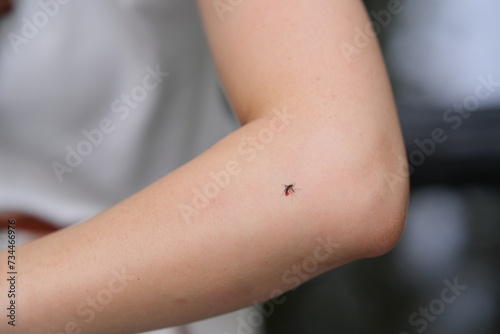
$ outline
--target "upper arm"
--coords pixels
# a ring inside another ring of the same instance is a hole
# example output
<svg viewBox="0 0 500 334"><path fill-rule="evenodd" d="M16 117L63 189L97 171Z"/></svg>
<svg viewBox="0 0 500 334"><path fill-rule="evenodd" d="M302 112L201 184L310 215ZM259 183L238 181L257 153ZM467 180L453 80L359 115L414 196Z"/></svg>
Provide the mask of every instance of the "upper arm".
<svg viewBox="0 0 500 334"><path fill-rule="evenodd" d="M332 114L352 113L355 108L340 108L371 105L375 109L393 109L389 87L375 37L371 38L367 46L350 59L343 50L343 46L354 43L358 26L363 29L370 23L360 0L317 0L313 1L291 0L284 1L270 0L235 1L223 0L218 1L198 0L207 35L221 80L234 110L243 123L265 113L279 105L307 105L308 109L314 108L316 112ZM372 109L364 112L372 114ZM377 116L383 116L383 112L379 112Z"/></svg>

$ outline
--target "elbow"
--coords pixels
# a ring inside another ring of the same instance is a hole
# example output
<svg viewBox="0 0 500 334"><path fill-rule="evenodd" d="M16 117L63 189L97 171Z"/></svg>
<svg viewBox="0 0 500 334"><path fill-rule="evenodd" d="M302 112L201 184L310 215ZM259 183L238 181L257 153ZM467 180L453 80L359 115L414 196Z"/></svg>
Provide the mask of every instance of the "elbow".
<svg viewBox="0 0 500 334"><path fill-rule="evenodd" d="M408 167L403 148L397 153L375 162L373 168L374 172L368 179L369 189L366 189L368 200L363 203L363 209L359 211L365 217L359 224L359 234L358 236L360 241L358 245L361 258L366 258L377 257L385 254L394 248L399 241L403 233L406 218L409 196L409 176Z"/></svg>
<svg viewBox="0 0 500 334"><path fill-rule="evenodd" d="M368 258L381 256L392 250L398 243L403 233L406 217L408 198L408 188L407 183L402 183L395 189L391 189L384 191L380 194L375 195L374 205L371 210L371 219L367 222L372 226L365 226L366 230L371 233L362 233L362 245L360 248L362 258Z"/></svg>
<svg viewBox="0 0 500 334"><path fill-rule="evenodd" d="M338 236L338 241L344 245L352 259L367 258L380 256L388 252L396 246L403 233L409 195L409 179L408 166L402 141L396 141L392 140L389 145L376 144L376 140L372 145L365 144L350 148L346 154L338 153L327 163L317 169L314 177L318 180L317 187L318 192L328 196L322 196L318 203L317 212L320 224L319 232Z"/></svg>

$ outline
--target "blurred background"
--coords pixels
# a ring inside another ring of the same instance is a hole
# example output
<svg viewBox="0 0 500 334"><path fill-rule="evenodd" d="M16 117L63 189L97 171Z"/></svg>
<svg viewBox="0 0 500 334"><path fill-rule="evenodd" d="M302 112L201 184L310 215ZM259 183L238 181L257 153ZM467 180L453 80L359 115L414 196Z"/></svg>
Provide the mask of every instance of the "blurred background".
<svg viewBox="0 0 500 334"><path fill-rule="evenodd" d="M277 307L266 326L268 333L308 334L359 333L495 334L500 332L500 48L500 2L493 0L429 0L407 1L365 0L380 41L393 86L411 168L411 197L405 232L398 246L388 254L380 258L358 261L318 277L286 295L287 301ZM460 286L454 295L446 282Z"/></svg>
<svg viewBox="0 0 500 334"><path fill-rule="evenodd" d="M358 261L320 276L285 295L287 301L275 307L262 325L244 330L238 319L247 319L251 311L247 310L180 328L157 331L164 334L261 333L279 334L366 333L491 334L500 333L500 112L500 2L496 0L365 0L366 4L382 47L394 89L411 169L411 196L406 230L398 246L390 253L380 258ZM16 0L13 11L0 19L0 221L13 217L27 228L18 242L23 242L90 217L130 195L197 155L237 126L219 89L197 17L194 2L186 0L165 0L75 1L48 10L55 14L45 23L39 14L40 28L23 28L24 16L32 20L42 9L36 1ZM109 117L115 126L112 136L105 137L81 163L59 181L51 164L55 161L63 163L69 147L74 150L85 137L82 131L95 129L102 117ZM130 93L157 65L169 74L158 87L126 114L109 109L114 100ZM360 26L358 38L347 43L363 52L363 44L377 41ZM26 38L12 40L12 31ZM8 5L0 0L0 11Z"/></svg>

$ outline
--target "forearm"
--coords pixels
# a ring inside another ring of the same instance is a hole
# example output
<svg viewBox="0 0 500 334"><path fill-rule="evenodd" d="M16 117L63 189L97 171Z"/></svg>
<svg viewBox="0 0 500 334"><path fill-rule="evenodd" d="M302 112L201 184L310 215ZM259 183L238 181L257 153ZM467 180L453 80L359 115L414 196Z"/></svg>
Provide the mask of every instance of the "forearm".
<svg viewBox="0 0 500 334"><path fill-rule="evenodd" d="M314 123L306 120L291 107L288 111L292 116L287 123L275 120L273 116L256 119L233 133L200 156L137 194L84 223L58 232L18 248L18 320L16 329L0 323L2 333L39 333L62 331L68 324L78 326L85 333L125 333L180 324L222 313L274 297L276 292L291 289L295 284L282 276L295 265L300 265L305 258L314 257L317 247L322 245L318 238L336 246L334 250L317 260L318 268L306 275L310 278L332 268L368 254L368 249L378 243L379 234L386 226L377 212L394 205L385 203L386 185L380 176L384 166L377 157L369 155L378 143L355 139L356 133L337 132L318 118ZM295 183L299 190L294 198L281 196L284 183ZM257 142L258 146L252 146L250 138L264 138L263 133L272 133L269 142ZM225 180L214 181L214 174L229 175ZM207 204L198 198L200 193L206 194ZM117 273L125 277L121 282L116 280Z"/></svg>

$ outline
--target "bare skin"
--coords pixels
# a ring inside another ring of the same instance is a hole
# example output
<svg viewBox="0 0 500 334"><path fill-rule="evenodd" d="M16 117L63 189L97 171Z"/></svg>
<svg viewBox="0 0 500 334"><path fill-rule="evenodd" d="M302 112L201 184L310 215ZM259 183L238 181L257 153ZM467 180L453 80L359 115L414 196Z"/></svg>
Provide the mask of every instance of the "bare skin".
<svg viewBox="0 0 500 334"><path fill-rule="evenodd" d="M275 297L296 286L285 276L293 269L301 282L356 259L381 255L393 248L402 233L408 194L408 184L404 177L395 184L388 184L386 175L400 173L399 157L405 154L392 95L378 47L374 40L348 64L339 46L344 41L352 43L355 26L364 27L369 20L360 2L351 0L283 1L255 0L242 2L221 21L210 0L199 0L199 7L222 83L242 126L199 156L138 193L86 222L61 230L19 247L18 320L15 328L0 321L1 333L81 333L130 333L183 324L227 312ZM209 172L219 174L226 170L230 180L204 205L191 211L196 189L202 191L213 181ZM110 295L112 299L91 316L84 312L88 303ZM300 186L300 197L282 196L283 183L294 182ZM307 274L302 268L306 258L315 258L317 267ZM242 148L254 147L255 155L243 152ZM6 310L5 298L0 298L0 309ZM6 294L3 280L0 295ZM0 259L6 259L6 252L1 252ZM277 118L275 110L279 110L282 116Z"/></svg>

